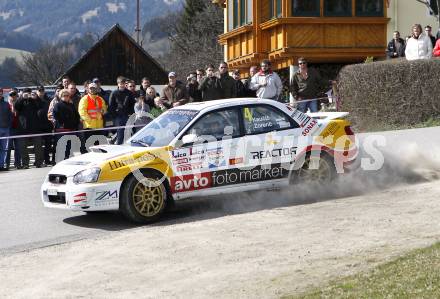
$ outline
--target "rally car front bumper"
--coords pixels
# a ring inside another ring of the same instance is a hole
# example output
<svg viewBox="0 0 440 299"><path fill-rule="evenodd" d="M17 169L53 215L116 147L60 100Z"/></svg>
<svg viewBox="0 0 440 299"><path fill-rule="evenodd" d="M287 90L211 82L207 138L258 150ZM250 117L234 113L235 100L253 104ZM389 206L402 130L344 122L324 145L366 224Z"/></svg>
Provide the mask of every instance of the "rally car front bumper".
<svg viewBox="0 0 440 299"><path fill-rule="evenodd" d="M78 211L94 211L119 210L119 199L121 182L92 183L78 184L73 184L72 177L68 177L61 175L52 175L51 179L47 178L41 188L41 197L44 207L66 209Z"/></svg>

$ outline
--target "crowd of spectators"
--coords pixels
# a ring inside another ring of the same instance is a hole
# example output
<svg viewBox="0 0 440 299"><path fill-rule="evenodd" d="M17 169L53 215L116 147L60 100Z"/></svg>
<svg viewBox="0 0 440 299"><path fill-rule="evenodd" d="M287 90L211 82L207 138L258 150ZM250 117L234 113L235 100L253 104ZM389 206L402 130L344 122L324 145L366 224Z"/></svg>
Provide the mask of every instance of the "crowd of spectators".
<svg viewBox="0 0 440 299"><path fill-rule="evenodd" d="M423 27L419 24L414 24L411 29L411 35L407 36L405 40L400 36L400 31L395 31L393 34L393 38L388 44L386 52L388 57L392 59L397 58L404 57L408 60L427 59L434 57L440 57L440 32L435 37L432 33L432 27L428 25L424 28L425 33L423 33Z"/></svg>
<svg viewBox="0 0 440 299"><path fill-rule="evenodd" d="M5 96L0 88L0 171L8 170L12 158L17 169L28 169L30 163L28 146L32 144L35 157L34 165L38 168L54 164L57 145L62 136L73 135L81 140L81 152L86 153L86 142L90 136L108 138L110 133L104 128L109 125L114 127L112 142L116 144L123 144L125 127L130 116L135 115L134 131L145 125L165 110L191 102L210 101L220 99L249 97L270 99L278 101L282 99L283 83L278 74L273 71L269 60L263 60L259 66L251 66L248 72L249 76L243 80L239 69L230 71L226 62L221 62L216 70L214 64L187 74L185 82L179 80L175 72L168 73L168 82L162 89L160 95L155 89L148 78L142 78L138 91L135 81L121 76L116 79L117 89L111 92L102 89L100 80L96 78L84 82L84 90L81 94L74 82L65 76L57 86L54 95L50 98L42 85L34 89L26 88L19 90L14 88ZM434 56L440 56L440 38L432 35L432 28L428 25L423 30L421 24L414 24L411 29L411 35L402 40L399 32L395 31L386 51L389 58L405 57L409 60L428 59ZM305 58L299 58L297 71L290 82L289 91L296 101L298 110L315 112L320 109L318 95L329 87L321 78L319 72L309 67ZM71 154L71 142L67 142L61 153L62 158L68 158ZM23 134L25 137L9 138ZM13 149L14 156L10 157Z"/></svg>

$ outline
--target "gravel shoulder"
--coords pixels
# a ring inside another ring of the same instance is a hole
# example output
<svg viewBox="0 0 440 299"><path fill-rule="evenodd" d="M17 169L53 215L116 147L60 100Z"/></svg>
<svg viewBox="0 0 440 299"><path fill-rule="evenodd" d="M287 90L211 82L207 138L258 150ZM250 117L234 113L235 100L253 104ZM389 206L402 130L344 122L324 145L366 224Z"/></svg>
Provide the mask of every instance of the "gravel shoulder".
<svg viewBox="0 0 440 299"><path fill-rule="evenodd" d="M214 207L204 209L179 222L169 220L154 226L147 226L110 234L100 238L85 240L0 256L0 297L34 297L38 298L87 297L109 298L134 297L151 298L172 297L183 298L220 297L277 298L283 295L301 292L312 286L324 284L331 279L364 270L415 248L426 246L440 240L440 224L437 219L440 212L440 185L438 180L414 185L400 185L387 190L317 202L311 194L301 202L287 200L294 196L288 192L283 194L272 193L261 196L265 198L280 198L281 203L253 210L248 207L263 204L261 200L252 196L235 201L234 207L224 208L229 204L213 202Z"/></svg>

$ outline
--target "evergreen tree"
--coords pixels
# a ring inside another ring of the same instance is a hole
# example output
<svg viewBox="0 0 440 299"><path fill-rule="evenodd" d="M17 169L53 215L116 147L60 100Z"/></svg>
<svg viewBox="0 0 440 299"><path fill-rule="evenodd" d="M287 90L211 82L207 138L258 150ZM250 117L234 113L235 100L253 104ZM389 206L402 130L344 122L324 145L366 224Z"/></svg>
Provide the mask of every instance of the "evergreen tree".
<svg viewBox="0 0 440 299"><path fill-rule="evenodd" d="M181 15L179 27L183 30L186 31L192 27L194 20L197 14L198 14L205 10L206 6L206 1L202 0L186 0L185 3L182 15Z"/></svg>

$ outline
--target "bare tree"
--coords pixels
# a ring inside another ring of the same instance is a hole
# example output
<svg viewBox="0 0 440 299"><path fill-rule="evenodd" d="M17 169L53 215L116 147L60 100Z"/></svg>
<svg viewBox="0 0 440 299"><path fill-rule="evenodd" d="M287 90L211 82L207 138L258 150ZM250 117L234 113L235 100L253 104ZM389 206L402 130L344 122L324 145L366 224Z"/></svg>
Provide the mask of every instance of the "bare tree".
<svg viewBox="0 0 440 299"><path fill-rule="evenodd" d="M31 54L22 54L22 61L18 66L16 72L13 77L14 81L19 84L26 85L52 84L58 77L62 75L71 63L72 51L71 47L60 47L56 45L46 44L36 52Z"/></svg>
<svg viewBox="0 0 440 299"><path fill-rule="evenodd" d="M197 68L204 67L208 64L217 64L223 60L223 48L218 42L218 37L223 31L223 10L216 5L212 4L210 0L204 0L205 6L203 10L195 12L191 19L183 13L172 18L169 18L165 30L168 34L171 42L171 48L170 53L162 58L162 62L168 70L172 70L183 76Z"/></svg>

